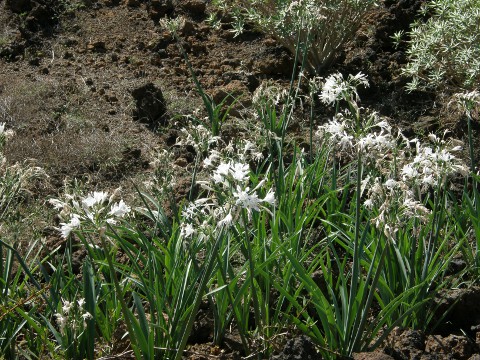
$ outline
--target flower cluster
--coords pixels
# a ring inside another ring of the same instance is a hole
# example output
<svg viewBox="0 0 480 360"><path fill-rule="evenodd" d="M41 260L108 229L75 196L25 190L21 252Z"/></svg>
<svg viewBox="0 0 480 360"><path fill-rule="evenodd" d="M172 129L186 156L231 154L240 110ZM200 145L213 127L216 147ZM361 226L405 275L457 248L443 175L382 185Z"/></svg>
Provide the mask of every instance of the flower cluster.
<svg viewBox="0 0 480 360"><path fill-rule="evenodd" d="M461 150L461 146L453 146L447 141L441 139L431 133L428 137L430 144L423 144L417 139L409 140L403 137L404 143L403 149L398 143L394 158L378 158L373 168L367 168L366 172L372 174L363 180L362 189L368 189L367 198L364 203L365 207L378 209L378 214L373 221L378 228L382 228L388 236L392 236L398 228L409 221L416 219L421 223L425 222L430 212L422 203L424 195L431 189L436 190L445 185L450 178L456 174L466 175L468 171L464 163L452 154ZM375 153L375 148L369 144L361 154L368 157L371 152Z"/></svg>
<svg viewBox="0 0 480 360"><path fill-rule="evenodd" d="M183 146L189 145L193 147L197 153L203 154L203 153L207 152L212 144L215 144L221 139L217 136L213 136L211 131L203 125L199 124L200 125L191 125L190 127L181 129L181 134L177 140L176 145Z"/></svg>
<svg viewBox="0 0 480 360"><path fill-rule="evenodd" d="M331 146L338 151L338 156L350 159L358 153L362 153L362 161L365 163L371 163L379 168L384 167L386 159L391 159L393 150L397 147L397 141L392 133L392 129L386 120L381 118L376 112L368 115L365 120L362 119L361 129L358 131L356 122L351 119L351 113L347 112L345 114L339 113L325 124L318 127L316 135L322 142L326 142Z"/></svg>
<svg viewBox="0 0 480 360"><path fill-rule="evenodd" d="M189 237L196 233L206 233L212 230L210 225L213 221L218 228L231 226L236 221L245 221L242 217L242 210L246 210L247 219L251 218L253 211L258 212L264 210L270 212L270 208L275 205L275 196L272 188L267 189L265 180L258 182L254 187L250 178L250 169L247 164L231 160L225 162L219 157L214 157L210 154L208 165L212 170L210 179L197 182L201 187L207 191L207 195L187 205L182 212L184 222L181 228L182 236ZM258 194L265 193L264 197Z"/></svg>
<svg viewBox="0 0 480 360"><path fill-rule="evenodd" d="M86 327L86 320L92 319L92 315L84 309L85 299L81 298L76 301L72 301L72 302L62 299L62 305L60 311L55 313L54 315L61 334L64 335L69 331L75 334L80 334L82 333L81 329Z"/></svg>
<svg viewBox="0 0 480 360"><path fill-rule="evenodd" d="M285 103L288 97L288 91L280 85L274 81L270 80L264 80L257 88L254 92L252 99L253 104L261 107L265 103L275 106L277 106Z"/></svg>
<svg viewBox="0 0 480 360"><path fill-rule="evenodd" d="M446 141L433 134L428 135L428 145L417 139L409 140L399 130L397 136L392 135L392 129L388 122L375 113L364 116L357 105L358 97L355 86L368 84L364 75L358 74L345 82L340 74L336 74L329 77L325 83L320 98L326 104L336 104L340 100L346 100L351 110L337 113L334 118L319 128L316 134L320 140L338 151L339 157L343 157L350 161L355 157L359 158L363 174L367 175L362 181L362 196L366 197L364 204L365 208L377 209L378 213L373 221L377 227L383 229L389 237L393 237L398 227L414 218L422 222L426 221L429 211L422 203L424 194L431 189L437 189L445 184L447 180L456 174L466 175L468 171L463 162L453 154L463 149L459 146L454 146L452 141Z"/></svg>
<svg viewBox="0 0 480 360"><path fill-rule="evenodd" d="M426 192L430 186L434 188L445 181L449 177L457 173L465 176L468 172L468 170L461 160L453 154L463 149L460 145L452 146L446 141L437 137L437 136L431 133L428 137L432 145L426 145L415 139L416 149L411 159L406 159L401 171L402 180L406 182L413 188L419 188L422 193Z"/></svg>
<svg viewBox="0 0 480 360"><path fill-rule="evenodd" d="M430 212L422 203L415 199L415 195L411 188L404 182L400 180L392 178L391 177L385 180L380 177L368 177L362 181L362 189L368 189L367 197L363 205L368 209L378 209L378 214L372 221L378 229L382 229L387 237L393 239L394 235L398 229L413 219L417 219L421 223L425 223Z"/></svg>
<svg viewBox="0 0 480 360"><path fill-rule="evenodd" d="M349 75L346 80L341 73L335 73L326 78L322 88L321 94L319 96L320 100L327 105L333 104L343 100L349 101L352 96L354 101L358 101L359 97L357 92L357 88L360 84L368 88L369 84L368 81L363 73L360 72L355 75Z"/></svg>
<svg viewBox="0 0 480 360"><path fill-rule="evenodd" d="M117 189L110 197L107 192L99 191L92 192L85 197L80 197L68 194L66 196L66 202L55 198L48 201L58 210L60 210L60 216L65 222L61 223L59 230L63 238L68 238L72 231L78 229L83 225L88 226L93 226L97 229L103 228L108 224L114 225L121 219L125 217L131 210L130 206L125 203L122 199L116 203L114 200L121 189Z"/></svg>

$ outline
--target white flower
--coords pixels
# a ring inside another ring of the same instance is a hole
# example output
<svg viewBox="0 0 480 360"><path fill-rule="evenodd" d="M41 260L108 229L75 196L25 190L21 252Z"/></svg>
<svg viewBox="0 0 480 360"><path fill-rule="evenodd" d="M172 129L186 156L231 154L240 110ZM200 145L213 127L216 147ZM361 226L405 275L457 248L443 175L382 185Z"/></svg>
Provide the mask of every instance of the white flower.
<svg viewBox="0 0 480 360"><path fill-rule="evenodd" d="M215 162L220 158L220 154L218 151L214 150L212 150L209 156L203 161L203 165L205 168L212 167L214 166L214 162Z"/></svg>
<svg viewBox="0 0 480 360"><path fill-rule="evenodd" d="M244 190L242 190L238 185L236 193L234 190L233 194L236 199L236 205L238 205L245 209L259 211L259 207L260 201L257 195L255 194L251 195L248 193L249 189L248 187Z"/></svg>
<svg viewBox="0 0 480 360"><path fill-rule="evenodd" d="M70 301L64 300L62 299L63 304L62 309L63 314L66 315L68 314L73 306L73 302L68 302Z"/></svg>
<svg viewBox="0 0 480 360"><path fill-rule="evenodd" d="M454 156L444 149L439 152L441 153L437 153L437 161L449 162L455 158Z"/></svg>
<svg viewBox="0 0 480 360"><path fill-rule="evenodd" d="M122 200L119 202L113 205L109 213L111 215L122 218L123 217L131 211L131 208Z"/></svg>
<svg viewBox="0 0 480 360"><path fill-rule="evenodd" d="M320 95L320 99L324 104L328 105L337 101L341 99L341 95L343 91L347 90L346 84L343 79L343 75L339 73L335 74L331 74L326 80Z"/></svg>
<svg viewBox="0 0 480 360"><path fill-rule="evenodd" d="M392 190L397 184L397 182L393 179L389 179L384 183L385 187L386 187L390 190Z"/></svg>
<svg viewBox="0 0 480 360"><path fill-rule="evenodd" d="M272 189L270 189L267 193L264 199L263 198L263 202L265 202L272 206L276 205L275 204L275 195Z"/></svg>
<svg viewBox="0 0 480 360"><path fill-rule="evenodd" d="M105 221L109 224L111 225L115 225L119 222L118 221L112 218L109 218Z"/></svg>
<svg viewBox="0 0 480 360"><path fill-rule="evenodd" d="M262 153L260 152L255 152L253 155L253 159L257 162L262 161L264 157Z"/></svg>
<svg viewBox="0 0 480 360"><path fill-rule="evenodd" d="M54 316L56 317L56 321L59 327L61 333L63 334L65 326L66 326L67 322L67 318L61 314L59 313L55 313Z"/></svg>
<svg viewBox="0 0 480 360"><path fill-rule="evenodd" d="M187 224L183 224L181 231L181 237L186 238L191 237L195 232L194 228L193 228L192 224L188 223Z"/></svg>
<svg viewBox="0 0 480 360"><path fill-rule="evenodd" d="M222 163L217 167L216 172L217 173L221 175L228 175L230 168L230 164L226 163Z"/></svg>
<svg viewBox="0 0 480 360"><path fill-rule="evenodd" d="M233 217L230 211L223 219L218 222L219 226L224 226L228 228L231 224L233 220Z"/></svg>
<svg viewBox="0 0 480 360"><path fill-rule="evenodd" d="M60 231L62 235L62 237L66 239L69 235L71 231L77 228L81 225L80 217L76 214L71 214L71 218L69 223L61 223Z"/></svg>
<svg viewBox="0 0 480 360"><path fill-rule="evenodd" d="M369 85L365 75L360 72L353 76L349 75L348 79L349 80L345 81L342 74L340 73L330 75L326 80L321 93L319 97L322 102L327 105L331 104L335 102L346 98L349 94L358 98L358 95L356 91L356 87L363 84L366 88Z"/></svg>
<svg viewBox="0 0 480 360"><path fill-rule="evenodd" d="M353 85L357 86L361 84L365 86L366 87L370 86L369 85L367 78L367 76L361 72L360 72L353 76L353 78L350 74L349 79L355 84Z"/></svg>
<svg viewBox="0 0 480 360"><path fill-rule="evenodd" d="M84 303L85 305L85 299L83 298L81 298L77 300L77 303L79 307L83 307Z"/></svg>
<svg viewBox="0 0 480 360"><path fill-rule="evenodd" d="M250 170L248 164L236 163L234 165L230 167L230 171L232 175L233 178L237 181L242 182L246 180L248 180L248 175Z"/></svg>
<svg viewBox="0 0 480 360"><path fill-rule="evenodd" d="M372 200L373 199L367 199L366 201L365 199L364 206L368 209L372 209L374 204Z"/></svg>
<svg viewBox="0 0 480 360"><path fill-rule="evenodd" d="M216 170L215 170L213 175L213 179L215 182L216 183L222 183L225 181L225 177L228 176L230 168L230 164L226 163L220 163Z"/></svg>
<svg viewBox="0 0 480 360"><path fill-rule="evenodd" d="M82 314L82 317L84 321L87 320L91 319L94 317L88 312L84 312L86 313Z"/></svg>
<svg viewBox="0 0 480 360"><path fill-rule="evenodd" d="M418 172L416 168L414 168L412 164L406 164L402 169L401 174L402 172L404 182L405 180L415 178L418 174Z"/></svg>
<svg viewBox="0 0 480 360"><path fill-rule="evenodd" d="M322 127L324 131L332 135L333 136L343 136L345 133L345 123L337 121L338 120L330 120L326 125Z"/></svg>
<svg viewBox="0 0 480 360"><path fill-rule="evenodd" d="M431 133L428 135L428 139L432 142L434 143L439 142L439 140L437 136L435 134Z"/></svg>
<svg viewBox="0 0 480 360"><path fill-rule="evenodd" d="M423 184L433 186L437 183L436 182L432 174L431 174L423 177L422 182Z"/></svg>
<svg viewBox="0 0 480 360"><path fill-rule="evenodd" d="M243 148L244 153L246 153L251 150L254 149L255 149L255 145L251 142L248 140L247 139L244 143L244 150Z"/></svg>
<svg viewBox="0 0 480 360"><path fill-rule="evenodd" d="M97 204L100 204L104 202L108 198L108 194L105 192L93 192L88 195L88 197L82 200L82 204L86 207L89 208Z"/></svg>
<svg viewBox="0 0 480 360"><path fill-rule="evenodd" d="M58 210L63 209L66 205L65 203L60 200L52 198L50 200L49 198L49 203L54 206L55 209Z"/></svg>
<svg viewBox="0 0 480 360"><path fill-rule="evenodd" d="M213 177L212 177L215 183L223 183L224 181L224 177L220 174L216 172L214 172L214 173Z"/></svg>
<svg viewBox="0 0 480 360"><path fill-rule="evenodd" d="M383 130L388 132L389 134L391 131L391 127L389 123L385 120L382 120L377 123L376 122L376 126L381 128Z"/></svg>
<svg viewBox="0 0 480 360"><path fill-rule="evenodd" d="M340 121L333 119L328 122L326 125L320 126L317 132L317 136L323 137L325 133L329 135L332 141L337 142L343 150L353 147L353 142L354 138L346 132L346 126L345 122Z"/></svg>

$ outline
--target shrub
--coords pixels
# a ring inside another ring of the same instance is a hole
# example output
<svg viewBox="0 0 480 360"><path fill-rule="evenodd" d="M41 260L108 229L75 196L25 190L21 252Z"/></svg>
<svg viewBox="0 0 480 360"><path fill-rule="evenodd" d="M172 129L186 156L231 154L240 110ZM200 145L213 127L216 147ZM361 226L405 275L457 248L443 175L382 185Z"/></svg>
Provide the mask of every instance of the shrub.
<svg viewBox="0 0 480 360"><path fill-rule="evenodd" d="M339 50L345 42L352 38L360 26L365 15L377 2L376 0L328 0L324 1L316 0L301 0L297 1L285 0L213 0L213 6L224 13L232 14L234 21L234 31L238 34L242 32L245 21L249 21L260 30L274 37L293 54L297 54L298 44L307 45L306 57L299 56L304 59L307 72L316 73L330 66L334 61Z"/></svg>
<svg viewBox="0 0 480 360"><path fill-rule="evenodd" d="M403 73L412 77L412 81L408 85L409 90L432 88L474 89L480 82L480 35L478 26L480 19L480 0L440 0L427 2L422 9L423 14L432 14L426 23L418 21L414 23L409 34L410 38L407 53L409 61L403 70Z"/></svg>

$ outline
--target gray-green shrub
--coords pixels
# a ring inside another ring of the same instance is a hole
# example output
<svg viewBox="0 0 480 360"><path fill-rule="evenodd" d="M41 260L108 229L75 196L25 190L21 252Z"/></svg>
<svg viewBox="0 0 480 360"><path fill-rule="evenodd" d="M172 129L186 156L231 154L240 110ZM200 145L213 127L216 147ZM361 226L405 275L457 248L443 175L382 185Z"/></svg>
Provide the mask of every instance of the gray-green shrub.
<svg viewBox="0 0 480 360"><path fill-rule="evenodd" d="M427 2L422 9L424 14L432 14L426 22L416 21L408 34L410 38L407 51L408 63L403 70L404 74L413 77L407 89L443 88L464 89L471 90L480 84L480 33L479 29L480 17L480 0L438 0Z"/></svg>

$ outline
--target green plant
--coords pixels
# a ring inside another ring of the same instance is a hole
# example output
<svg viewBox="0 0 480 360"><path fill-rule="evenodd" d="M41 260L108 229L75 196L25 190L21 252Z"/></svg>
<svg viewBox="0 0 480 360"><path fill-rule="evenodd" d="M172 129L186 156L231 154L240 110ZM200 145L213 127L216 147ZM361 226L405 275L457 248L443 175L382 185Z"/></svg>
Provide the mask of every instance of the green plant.
<svg viewBox="0 0 480 360"><path fill-rule="evenodd" d="M462 195L462 199L463 209L458 205L453 213L456 221L457 229L461 236L466 237L467 241L464 242L464 247L462 251L464 257L468 263L472 273L477 277L480 273L480 191L478 187L480 180L477 163L475 159L472 123L478 116L478 108L480 104L480 93L475 90L470 92L456 94L454 99L465 114L467 118L468 139L470 162L470 176L469 180L470 184L467 182Z"/></svg>
<svg viewBox="0 0 480 360"><path fill-rule="evenodd" d="M47 295L49 289L48 285L42 286L37 279L36 274L38 270L37 264L44 264L49 258L39 258L42 248L37 241L32 242L23 256L12 246L0 239L0 293L2 294L0 304L0 353L8 358L14 359L21 355L29 357L37 353L52 351L54 346L48 339L48 331L37 314L41 308L51 311L52 303ZM25 337L27 346L21 346L17 341L17 337Z"/></svg>
<svg viewBox="0 0 480 360"><path fill-rule="evenodd" d="M238 35L242 32L245 24L251 23L260 30L274 37L294 55L301 48L306 53L299 58L304 64L307 71L311 73L322 72L334 62L339 51L344 44L353 37L360 26L366 14L376 5L377 1L373 0L360 1L356 0L330 0L326 1L314 0L302 0L298 1L286 0L251 0L247 1L233 0L215 0L212 7L221 11L227 15L232 15L234 19L233 31Z"/></svg>
<svg viewBox="0 0 480 360"><path fill-rule="evenodd" d="M15 134L9 130L5 130L5 123L0 123L0 220L5 220L14 201L18 200L22 193L26 192L29 186L32 184L33 180L47 176L41 168L32 166L27 160L22 164L18 163L11 165L8 164L4 153L4 149L8 139Z"/></svg>
<svg viewBox="0 0 480 360"><path fill-rule="evenodd" d="M425 2L422 9L423 15L430 15L429 19L425 22L417 20L408 34L409 38L407 54L409 61L403 70L404 74L413 78L407 87L410 91L418 88L465 89L473 89L477 87L480 81L480 35L478 29L478 23L480 19L480 2L476 0L440 0Z"/></svg>

